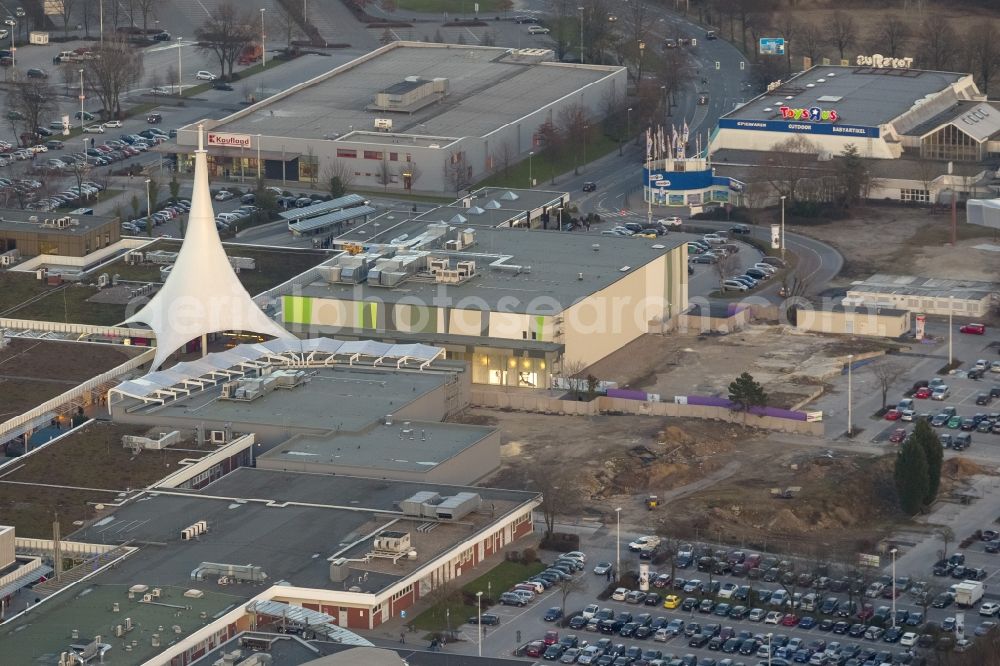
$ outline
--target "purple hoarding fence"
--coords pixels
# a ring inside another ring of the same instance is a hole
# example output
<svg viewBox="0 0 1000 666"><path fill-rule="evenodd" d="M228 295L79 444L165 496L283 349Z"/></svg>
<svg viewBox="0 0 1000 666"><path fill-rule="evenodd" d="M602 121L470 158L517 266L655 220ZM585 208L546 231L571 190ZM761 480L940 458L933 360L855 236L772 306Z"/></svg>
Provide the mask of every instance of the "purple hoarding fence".
<svg viewBox="0 0 1000 666"><path fill-rule="evenodd" d="M771 407L752 407L749 411L750 414L780 418L799 421L807 421L807 416L805 412L782 409ZM722 407L739 410L738 406L727 398L711 396L686 396L686 403L690 405L709 406Z"/></svg>
<svg viewBox="0 0 1000 666"><path fill-rule="evenodd" d="M637 390L621 389L608 389L606 393L607 396L613 398L620 398L634 400L646 401L649 398L646 392Z"/></svg>

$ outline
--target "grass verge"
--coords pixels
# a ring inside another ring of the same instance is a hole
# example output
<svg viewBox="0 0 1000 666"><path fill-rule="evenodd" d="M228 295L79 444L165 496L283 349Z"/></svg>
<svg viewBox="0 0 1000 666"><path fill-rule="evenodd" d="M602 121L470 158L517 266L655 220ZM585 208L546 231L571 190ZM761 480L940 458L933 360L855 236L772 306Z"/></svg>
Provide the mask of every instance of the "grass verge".
<svg viewBox="0 0 1000 666"><path fill-rule="evenodd" d="M581 173L587 173L586 161L594 161L618 149L618 139L601 134L587 141L585 154L577 154L572 148L559 151L544 151L510 166L505 172L499 171L477 183L475 187L503 187L522 188L529 187L533 178L538 187L544 187L563 174L574 170L578 164L578 159L585 162L580 168Z"/></svg>
<svg viewBox="0 0 1000 666"><path fill-rule="evenodd" d="M428 13L441 13L445 12L465 14L473 12L475 8L476 0L397 0L398 10ZM479 14L501 11L500 0L478 0Z"/></svg>
<svg viewBox="0 0 1000 666"><path fill-rule="evenodd" d="M475 594L482 591L485 598L491 596L495 598L515 584L543 570L546 566L540 562L525 564L509 561L503 561L491 570L463 586L460 591L449 599L441 601L414 618L412 624L416 629L426 631L443 631L449 628L454 629L466 622L468 618L476 615L477 610Z"/></svg>

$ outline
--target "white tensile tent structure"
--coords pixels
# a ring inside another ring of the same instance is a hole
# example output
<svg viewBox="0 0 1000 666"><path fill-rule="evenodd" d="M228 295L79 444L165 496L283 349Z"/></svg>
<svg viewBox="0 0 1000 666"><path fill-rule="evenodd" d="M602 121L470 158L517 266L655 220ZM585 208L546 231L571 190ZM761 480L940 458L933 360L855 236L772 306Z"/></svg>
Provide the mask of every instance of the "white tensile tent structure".
<svg viewBox="0 0 1000 666"><path fill-rule="evenodd" d="M169 355L191 340L201 337L204 345L206 334L224 331L243 331L292 340L298 339L263 313L239 281L223 248L216 226L210 190L203 129L199 126L199 146L195 154L194 186L187 230L176 261L164 285L148 304L127 320L125 324L144 323L155 332L157 348L150 370L157 370Z"/></svg>
<svg viewBox="0 0 1000 666"><path fill-rule="evenodd" d="M1000 229L1000 199L971 199L966 202L967 223L996 229Z"/></svg>

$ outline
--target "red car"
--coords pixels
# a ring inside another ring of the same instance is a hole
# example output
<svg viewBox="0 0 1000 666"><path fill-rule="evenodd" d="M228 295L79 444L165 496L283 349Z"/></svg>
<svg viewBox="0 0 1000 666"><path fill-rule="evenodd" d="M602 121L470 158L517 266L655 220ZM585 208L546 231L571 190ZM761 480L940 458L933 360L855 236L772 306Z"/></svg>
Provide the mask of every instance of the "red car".
<svg viewBox="0 0 1000 666"><path fill-rule="evenodd" d="M870 604L865 604L862 608L857 614L857 618L862 622L864 622L869 619L874 615L874 607Z"/></svg>
<svg viewBox="0 0 1000 666"><path fill-rule="evenodd" d="M794 614L789 613L785 615L781 622L782 625L788 627L793 627L797 625L799 621L799 617Z"/></svg>
<svg viewBox="0 0 1000 666"><path fill-rule="evenodd" d="M546 648L546 644L540 640L530 642L525 651L525 655L529 657L538 658L542 656Z"/></svg>
<svg viewBox="0 0 1000 666"><path fill-rule="evenodd" d="M929 399L932 394L932 389L926 386L918 389L914 394L914 398L923 399Z"/></svg>
<svg viewBox="0 0 1000 666"><path fill-rule="evenodd" d="M960 327L960 332L964 334L968 334L983 335L985 332L985 325L981 323L970 323L972 324L967 324Z"/></svg>
<svg viewBox="0 0 1000 666"><path fill-rule="evenodd" d="M907 432L905 428L897 428L892 433L889 438L889 442L894 443L901 443L905 439Z"/></svg>
<svg viewBox="0 0 1000 666"><path fill-rule="evenodd" d="M895 409L891 409L885 413L885 420L896 421L901 418L901 412Z"/></svg>
<svg viewBox="0 0 1000 666"><path fill-rule="evenodd" d="M543 638L543 641L546 646L552 645L558 642L559 638L558 631L549 631L546 632Z"/></svg>

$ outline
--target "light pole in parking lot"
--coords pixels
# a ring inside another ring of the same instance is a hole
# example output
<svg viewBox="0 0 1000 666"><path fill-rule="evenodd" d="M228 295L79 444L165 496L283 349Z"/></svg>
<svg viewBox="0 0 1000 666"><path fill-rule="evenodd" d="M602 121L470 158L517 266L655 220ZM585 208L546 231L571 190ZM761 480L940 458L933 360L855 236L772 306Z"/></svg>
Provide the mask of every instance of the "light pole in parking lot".
<svg viewBox="0 0 1000 666"><path fill-rule="evenodd" d="M478 645L478 656L482 657L482 640L483 636L482 631L482 620L481 605L482 591L476 592L477 604L477 623Z"/></svg>
<svg viewBox="0 0 1000 666"><path fill-rule="evenodd" d="M266 58L265 37L264 24L265 8L260 8L261 26L261 47L262 51L261 55L262 59L262 68L266 68Z"/></svg>
<svg viewBox="0 0 1000 666"><path fill-rule="evenodd" d="M100 44L102 48L104 44L104 35L103 12L103 8L104 0L98 0L99 12L99 22Z"/></svg>
<svg viewBox="0 0 1000 666"><path fill-rule="evenodd" d="M949 295L949 309L948 332L948 358L949 370L953 362L953 323L954 301L954 297Z"/></svg>
<svg viewBox="0 0 1000 666"><path fill-rule="evenodd" d="M848 428L847 433L849 437L853 435L852 390L852 376L853 354L848 354L848 406L847 404L848 411Z"/></svg>
<svg viewBox="0 0 1000 666"><path fill-rule="evenodd" d="M533 177L532 167L532 163L533 151L529 151L529 188L532 188L534 184Z"/></svg>
<svg viewBox="0 0 1000 666"><path fill-rule="evenodd" d="M151 179L147 178L145 180L147 199L147 210L146 223L148 235L152 237L152 227L153 225L150 196L151 198Z"/></svg>
<svg viewBox="0 0 1000 666"><path fill-rule="evenodd" d="M896 561L897 549L893 547L890 551L891 559L892 591L892 628L896 629Z"/></svg>
<svg viewBox="0 0 1000 666"><path fill-rule="evenodd" d="M178 65L178 95L181 95L182 91L182 60L181 47L182 37L178 36L177 39Z"/></svg>
<svg viewBox="0 0 1000 666"><path fill-rule="evenodd" d="M620 545L621 545L620 522L621 507L615 508L616 514L616 528L617 532L616 545L616 556L615 579L616 583L618 581L620 576L621 556Z"/></svg>
<svg viewBox="0 0 1000 666"><path fill-rule="evenodd" d="M768 666L772 666L772 638L773 634L771 633L766 634L768 649L768 661L767 659Z"/></svg>
<svg viewBox="0 0 1000 666"><path fill-rule="evenodd" d="M579 6L578 9L580 12L580 63L583 64L584 62L584 10L585 10L584 6Z"/></svg>
<svg viewBox="0 0 1000 666"><path fill-rule="evenodd" d="M784 263L785 256L785 204L786 196L782 195L780 198L781 202L781 236L780 240L781 258Z"/></svg>
<svg viewBox="0 0 1000 666"><path fill-rule="evenodd" d="M80 77L80 92L79 96L80 104L80 112L81 130L83 129L85 120L84 119L84 102L85 98L84 91L84 70L82 68L78 70Z"/></svg>

